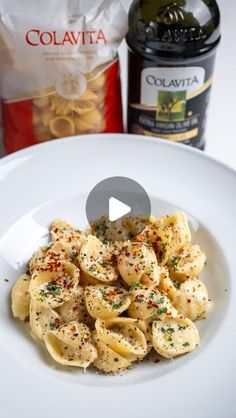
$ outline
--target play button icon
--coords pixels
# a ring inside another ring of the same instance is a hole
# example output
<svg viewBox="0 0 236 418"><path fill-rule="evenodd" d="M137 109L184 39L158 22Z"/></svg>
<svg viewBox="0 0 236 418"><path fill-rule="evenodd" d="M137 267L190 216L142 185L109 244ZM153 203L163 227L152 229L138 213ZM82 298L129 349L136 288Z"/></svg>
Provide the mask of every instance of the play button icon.
<svg viewBox="0 0 236 418"><path fill-rule="evenodd" d="M131 212L131 207L127 205L119 200L113 197L112 196L109 200L109 221L113 222L118 220Z"/></svg>
<svg viewBox="0 0 236 418"><path fill-rule="evenodd" d="M111 177L103 180L94 187L87 198L86 207L86 213L90 226L95 224L93 223L103 218L103 228L116 229L128 220L136 219L137 217L142 218L142 227L144 229L151 213L151 206L150 199L146 191L139 183L132 179L125 177ZM106 239L109 239L109 236L115 235L111 233L109 234L104 234ZM104 218L108 221L104 225Z"/></svg>

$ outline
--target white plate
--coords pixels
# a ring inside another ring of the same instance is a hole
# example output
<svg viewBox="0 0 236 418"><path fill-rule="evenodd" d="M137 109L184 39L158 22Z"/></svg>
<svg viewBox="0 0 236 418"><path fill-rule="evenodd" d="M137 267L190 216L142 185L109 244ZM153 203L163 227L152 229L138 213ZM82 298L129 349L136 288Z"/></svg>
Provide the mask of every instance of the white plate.
<svg viewBox="0 0 236 418"><path fill-rule="evenodd" d="M1 416L7 418L72 417L76 416L114 418L132 416L136 418L152 417L179 418L185 416L189 418L235 418L236 354L236 299L234 282L236 275L235 234L236 198L236 173L202 153L183 146L137 136L119 135L102 135L61 140L29 148L8 157L0 161L0 349L1 393L0 406ZM66 370L56 367L43 350L35 344L25 331L24 325L13 319L10 312L9 299L11 288L18 274L24 270L25 264L34 250L47 240L47 226L56 217L64 217L82 228L87 225L85 210L86 197L95 184L110 176L127 176L141 183L151 197L153 214L157 215L181 208L188 213L195 241L201 245L208 255L208 261L203 277L208 287L210 296L214 302L214 309L207 319L198 324L201 335L202 347L193 353L174 360L157 364L151 363L135 366L132 370L120 376L104 376L90 372L84 374L79 370Z"/></svg>

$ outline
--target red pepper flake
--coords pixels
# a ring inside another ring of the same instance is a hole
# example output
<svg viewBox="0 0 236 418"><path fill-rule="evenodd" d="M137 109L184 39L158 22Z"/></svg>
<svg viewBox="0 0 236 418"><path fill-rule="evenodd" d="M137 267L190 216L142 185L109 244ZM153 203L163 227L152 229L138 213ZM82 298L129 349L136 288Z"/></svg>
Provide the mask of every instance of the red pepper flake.
<svg viewBox="0 0 236 418"><path fill-rule="evenodd" d="M154 308L158 308L158 305L153 301L149 299L148 302L148 308L149 306Z"/></svg>
<svg viewBox="0 0 236 418"><path fill-rule="evenodd" d="M68 284L65 280L64 287L65 289L70 290L73 286L73 282L69 282Z"/></svg>
<svg viewBox="0 0 236 418"><path fill-rule="evenodd" d="M74 312L79 310L79 305L75 305L74 307L73 305L72 311Z"/></svg>
<svg viewBox="0 0 236 418"><path fill-rule="evenodd" d="M187 303L191 303L191 299L187 299Z"/></svg>
<svg viewBox="0 0 236 418"><path fill-rule="evenodd" d="M109 300L111 300L116 296L116 292L114 291L110 291L106 294L106 298Z"/></svg>
<svg viewBox="0 0 236 418"><path fill-rule="evenodd" d="M140 303L138 302L143 302L145 297L143 296L145 295L141 294L139 296L139 294L135 296L134 301Z"/></svg>

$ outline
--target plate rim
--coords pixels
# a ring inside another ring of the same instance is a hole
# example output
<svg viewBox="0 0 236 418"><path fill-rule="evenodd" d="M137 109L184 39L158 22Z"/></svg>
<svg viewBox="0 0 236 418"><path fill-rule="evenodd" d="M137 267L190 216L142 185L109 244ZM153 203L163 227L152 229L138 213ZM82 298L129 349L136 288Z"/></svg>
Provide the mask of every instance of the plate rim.
<svg viewBox="0 0 236 418"><path fill-rule="evenodd" d="M89 140L91 141L99 139L101 140L110 138L110 140L125 137L129 140L144 142L148 142L166 147L174 148L178 150L179 149L186 153L195 154L199 156L204 159L209 160L214 163L231 172L236 176L236 168L235 168L215 157L208 154L207 150L203 151L186 144L180 143L176 141L167 140L157 137L146 136L137 134L121 133L98 133L94 134L90 134L78 135L60 138L47 141L38 144L34 144L4 156L0 160L0 170L1 166L25 154L30 154L34 150L40 150L44 148L53 147L58 143L61 144L68 142L75 142L79 140ZM122 141L125 139L121 139Z"/></svg>

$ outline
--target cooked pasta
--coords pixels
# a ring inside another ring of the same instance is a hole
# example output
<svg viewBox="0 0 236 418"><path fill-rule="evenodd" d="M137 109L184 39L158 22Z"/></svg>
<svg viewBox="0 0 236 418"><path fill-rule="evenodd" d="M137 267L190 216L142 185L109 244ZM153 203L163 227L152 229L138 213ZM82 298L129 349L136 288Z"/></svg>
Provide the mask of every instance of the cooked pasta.
<svg viewBox="0 0 236 418"><path fill-rule="evenodd" d="M30 306L30 329L32 336L39 340L43 340L44 336L51 330L56 329L61 323L61 319L59 314L54 310L48 306L40 302L35 301L31 299Z"/></svg>
<svg viewBox="0 0 236 418"><path fill-rule="evenodd" d="M173 304L176 308L180 314L184 315L190 319L195 320L205 315L209 308L208 295L207 288L201 280L193 278L190 278L180 285L180 288L177 290L175 299L173 302Z"/></svg>
<svg viewBox="0 0 236 418"><path fill-rule="evenodd" d="M136 283L131 287L130 292L131 303L128 309L129 316L132 318L141 319L145 320L150 319L162 318L163 316L168 317L173 317L173 318L177 316L177 311L171 303L167 296L161 294L157 288L153 287L147 287Z"/></svg>
<svg viewBox="0 0 236 418"><path fill-rule="evenodd" d="M160 271L154 250L146 244L131 242L133 243L126 243L124 247L122 248L119 256L118 257L118 269L121 276L126 283L130 286L134 283L138 282L148 285L159 284L159 275Z"/></svg>
<svg viewBox="0 0 236 418"><path fill-rule="evenodd" d="M124 289L112 286L107 286L100 284L102 285L91 286L85 287L85 296L86 306L89 313L94 319L99 318L104 319L111 318L119 316L122 312L126 311L131 302L128 292Z"/></svg>
<svg viewBox="0 0 236 418"><path fill-rule="evenodd" d="M135 320L130 318L121 317L119 318L115 318L104 321L97 318L95 325L96 333L100 340L113 350L128 360L133 361L137 360L147 354L147 344L144 333L140 329L137 324Z"/></svg>
<svg viewBox="0 0 236 418"><path fill-rule="evenodd" d="M177 279L181 281L187 280L191 277L198 277L203 269L206 260L206 256L204 252L202 252L198 245L187 245L183 247L177 252L176 252L174 256L169 259L168 266L171 279Z"/></svg>
<svg viewBox="0 0 236 418"><path fill-rule="evenodd" d="M59 313L61 318L64 323L69 322L76 320L85 323L86 325L90 325L95 322L94 321L89 314L87 308L86 309L85 296L85 290L82 286L78 286L76 293L67 301L62 305L57 308L57 312Z"/></svg>
<svg viewBox="0 0 236 418"><path fill-rule="evenodd" d="M118 278L118 274L116 269L113 264L112 254L109 247L101 242L99 239L92 235L89 235L84 242L81 249L79 256L79 264L82 271L88 276L103 282L108 283L113 281Z"/></svg>
<svg viewBox="0 0 236 418"><path fill-rule="evenodd" d="M140 218L126 219L113 225L104 217L94 222L84 233L63 220L55 220L50 227L51 240L48 245L38 249L29 261L28 272L19 277L12 290L12 309L14 317L27 321L29 317L30 333L36 339L42 341L54 361L62 365L86 368L92 365L102 373L118 373L132 367L135 362L143 361L152 350L163 358L173 358L193 351L200 344L200 336L194 321L203 318L209 309L208 291L200 277L206 261L206 255L198 245L193 244L186 216L182 211L172 215L146 220L147 226L141 231L144 220ZM39 100L35 104L40 109L45 103ZM90 81L94 91L97 83ZM105 81L101 77L100 84Z"/></svg>
<svg viewBox="0 0 236 418"><path fill-rule="evenodd" d="M52 242L57 243L61 243L66 252L66 255L73 258L77 257L80 251L82 245L85 239L85 234L79 230L75 228L67 222L60 220L55 220L52 224L50 230L51 235L52 239Z"/></svg>
<svg viewBox="0 0 236 418"><path fill-rule="evenodd" d="M73 264L66 260L64 260L56 264L51 265L49 270L40 271L33 273L30 283L29 288L31 299L44 304L53 308L63 305L66 301L70 300L72 296L76 294L77 289L79 281L79 269Z"/></svg>
<svg viewBox="0 0 236 418"><path fill-rule="evenodd" d="M44 337L45 344L49 352L55 361L63 365L67 365L81 367L85 368L89 366L97 357L97 351L93 344L92 345L91 333L88 327L84 324L77 321L73 321L62 325L57 329L49 331Z"/></svg>
<svg viewBox="0 0 236 418"><path fill-rule="evenodd" d="M24 320L29 316L30 294L29 295L30 276L26 274L24 274L18 278L12 290L11 296L12 304L12 309L14 317Z"/></svg>
<svg viewBox="0 0 236 418"><path fill-rule="evenodd" d="M154 321L152 327L152 335L153 345L156 351L162 356L166 358L171 358L193 351L199 343L199 334L197 329L194 323L190 319L186 318L180 316L176 318L166 318L162 320L157 321L157 320Z"/></svg>
<svg viewBox="0 0 236 418"><path fill-rule="evenodd" d="M105 373L116 373L128 368L131 367L131 361L122 356L114 350L100 340L98 336L95 335L93 339L98 355L94 362L94 366L101 371Z"/></svg>

